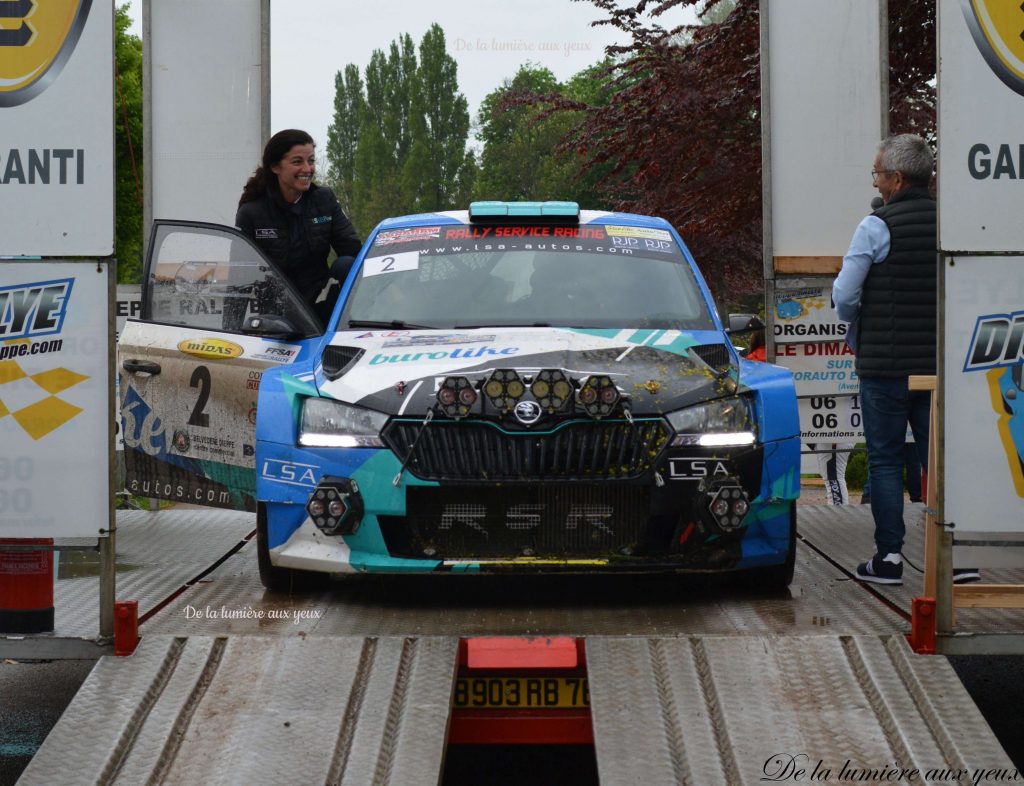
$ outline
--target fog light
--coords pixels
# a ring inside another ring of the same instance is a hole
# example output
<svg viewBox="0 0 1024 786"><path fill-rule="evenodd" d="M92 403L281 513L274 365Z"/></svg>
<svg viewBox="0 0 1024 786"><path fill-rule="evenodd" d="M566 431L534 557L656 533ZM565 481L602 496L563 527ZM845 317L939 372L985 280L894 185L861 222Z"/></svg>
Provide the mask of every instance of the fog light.
<svg viewBox="0 0 1024 786"><path fill-rule="evenodd" d="M550 413L562 409L573 393L573 387L564 372L559 369L544 369L538 373L531 387L531 392L541 407Z"/></svg>
<svg viewBox="0 0 1024 786"><path fill-rule="evenodd" d="M364 510L363 502L357 485L353 479L328 476L323 478L311 495L306 505L306 511L315 526L326 534L333 535L350 535L355 533L360 525Z"/></svg>
<svg viewBox="0 0 1024 786"><path fill-rule="evenodd" d="M451 376L444 379L436 394L436 398L442 412L449 417L456 419L460 419L468 415L472 407L477 402L477 393L469 379L463 376Z"/></svg>
<svg viewBox="0 0 1024 786"><path fill-rule="evenodd" d="M740 528L744 517L750 509L749 501L746 493L735 479L722 479L721 481L702 487L707 501L707 509L710 514L715 525L721 532L731 532Z"/></svg>
<svg viewBox="0 0 1024 786"><path fill-rule="evenodd" d="M611 378L606 375L591 375L585 380L578 394L578 400L588 415L596 419L602 418L611 414L620 400L621 395Z"/></svg>
<svg viewBox="0 0 1024 786"><path fill-rule="evenodd" d="M503 413L510 412L525 392L526 388L522 380L514 369L495 369L483 385L483 391L494 408Z"/></svg>

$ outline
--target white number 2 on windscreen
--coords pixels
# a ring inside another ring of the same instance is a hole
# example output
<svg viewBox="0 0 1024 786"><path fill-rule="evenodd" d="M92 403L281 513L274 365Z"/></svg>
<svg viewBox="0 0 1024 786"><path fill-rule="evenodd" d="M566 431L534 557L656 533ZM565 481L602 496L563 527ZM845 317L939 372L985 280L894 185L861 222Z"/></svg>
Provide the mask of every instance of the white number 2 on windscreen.
<svg viewBox="0 0 1024 786"><path fill-rule="evenodd" d="M363 265L363 276L367 277L397 272L417 270L419 263L419 251L414 251L391 254L384 256L365 259Z"/></svg>

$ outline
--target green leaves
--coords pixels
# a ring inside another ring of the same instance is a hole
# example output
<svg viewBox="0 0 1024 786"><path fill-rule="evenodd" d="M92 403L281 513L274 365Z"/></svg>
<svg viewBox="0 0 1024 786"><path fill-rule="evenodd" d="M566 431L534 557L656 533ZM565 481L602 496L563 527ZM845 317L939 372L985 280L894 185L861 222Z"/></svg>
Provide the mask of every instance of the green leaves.
<svg viewBox="0 0 1024 786"><path fill-rule="evenodd" d="M361 81L357 66L350 64L336 76L335 118L328 132L328 180L357 229L365 236L384 217L411 213L464 208L468 203L476 170L475 158L466 149L469 127L468 103L458 88L456 62L448 55L443 30L435 23L426 32L417 51L408 33L392 42L387 53L375 49Z"/></svg>
<svg viewBox="0 0 1024 786"><path fill-rule="evenodd" d="M127 3L115 9L115 125L116 165L115 198L116 202L115 255L118 261L118 283L139 283L141 279L142 257L142 227L143 215L142 192L143 121L142 114L142 40L126 32L132 23L127 10L131 5Z"/></svg>

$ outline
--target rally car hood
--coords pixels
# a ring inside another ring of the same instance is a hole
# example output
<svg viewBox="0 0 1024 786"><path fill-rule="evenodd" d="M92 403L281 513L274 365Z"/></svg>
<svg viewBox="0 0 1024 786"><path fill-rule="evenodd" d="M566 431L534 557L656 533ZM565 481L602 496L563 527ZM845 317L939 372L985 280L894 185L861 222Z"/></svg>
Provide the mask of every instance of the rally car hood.
<svg viewBox="0 0 1024 786"><path fill-rule="evenodd" d="M624 396L628 397L633 415L659 415L701 401L735 393L738 384L736 359L717 332L644 329L487 328L466 330L350 331L335 333L324 353L315 378L322 395L390 414L421 416L434 406L437 387L447 375L462 375L474 382L485 378L495 369L514 369L525 378L542 369L563 369L571 378L581 381L591 374L608 374Z"/></svg>

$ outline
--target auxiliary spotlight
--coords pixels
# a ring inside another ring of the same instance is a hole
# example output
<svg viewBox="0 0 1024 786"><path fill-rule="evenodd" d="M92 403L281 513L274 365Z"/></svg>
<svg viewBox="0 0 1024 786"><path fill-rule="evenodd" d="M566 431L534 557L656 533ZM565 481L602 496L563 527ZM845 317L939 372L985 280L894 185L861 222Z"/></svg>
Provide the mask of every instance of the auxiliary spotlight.
<svg viewBox="0 0 1024 786"><path fill-rule="evenodd" d="M306 506L306 511L317 528L330 535L351 535L357 531L363 515L364 508L357 484L352 479L336 477L324 477L311 494Z"/></svg>
<svg viewBox="0 0 1024 786"><path fill-rule="evenodd" d="M749 510L749 501L746 493L738 483L727 483L722 485L713 486L706 491L706 498L708 502L708 509L720 530L724 532L734 531L740 527L744 517Z"/></svg>
<svg viewBox="0 0 1024 786"><path fill-rule="evenodd" d="M562 409L573 393L572 385L563 371L559 369L544 369L538 373L531 387L531 392L541 407L549 413Z"/></svg>
<svg viewBox="0 0 1024 786"><path fill-rule="evenodd" d="M477 393L469 379L462 376L451 376L444 379L436 395L437 401L443 413L449 417L456 419L460 419L466 416L477 400Z"/></svg>
<svg viewBox="0 0 1024 786"><path fill-rule="evenodd" d="M621 398L619 391L609 376L603 375L591 375L585 381L579 391L578 396L579 403L590 416L596 419L605 417L612 413Z"/></svg>
<svg viewBox="0 0 1024 786"><path fill-rule="evenodd" d="M499 412L507 413L513 409L526 390L525 384L514 369L495 369L483 385L483 391L490 402Z"/></svg>

